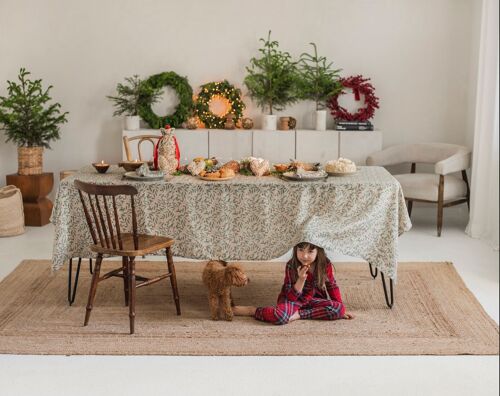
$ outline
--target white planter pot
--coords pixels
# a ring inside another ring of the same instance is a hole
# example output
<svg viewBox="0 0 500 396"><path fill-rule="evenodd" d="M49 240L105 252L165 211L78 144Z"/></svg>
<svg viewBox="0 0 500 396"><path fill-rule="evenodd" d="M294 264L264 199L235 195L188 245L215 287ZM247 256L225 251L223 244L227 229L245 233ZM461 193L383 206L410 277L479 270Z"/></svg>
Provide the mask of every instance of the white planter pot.
<svg viewBox="0 0 500 396"><path fill-rule="evenodd" d="M319 131L325 131L326 129L326 117L327 111L325 110L318 110L317 112L316 110L316 115L315 119L316 123L316 127L315 129Z"/></svg>
<svg viewBox="0 0 500 396"><path fill-rule="evenodd" d="M265 130L276 130L277 128L277 116L275 115L264 115L263 118L263 122L262 129Z"/></svg>
<svg viewBox="0 0 500 396"><path fill-rule="evenodd" d="M140 117L138 116L126 116L125 119L125 129L128 130L134 131L135 130L139 130L140 128Z"/></svg>

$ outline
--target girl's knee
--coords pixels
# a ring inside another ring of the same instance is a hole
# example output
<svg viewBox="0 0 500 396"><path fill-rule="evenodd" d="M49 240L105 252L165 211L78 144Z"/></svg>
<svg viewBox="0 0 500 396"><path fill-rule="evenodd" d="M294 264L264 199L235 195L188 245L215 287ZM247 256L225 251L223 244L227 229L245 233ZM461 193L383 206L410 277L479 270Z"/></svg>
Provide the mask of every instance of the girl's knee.
<svg viewBox="0 0 500 396"><path fill-rule="evenodd" d="M325 307L325 309L328 313L331 319L338 319L343 317L345 313L345 307L343 303L335 302L331 301L333 303Z"/></svg>
<svg viewBox="0 0 500 396"><path fill-rule="evenodd" d="M290 317L286 311L277 308L274 311L274 313L275 321L272 323L278 325L283 325L288 323L290 319Z"/></svg>

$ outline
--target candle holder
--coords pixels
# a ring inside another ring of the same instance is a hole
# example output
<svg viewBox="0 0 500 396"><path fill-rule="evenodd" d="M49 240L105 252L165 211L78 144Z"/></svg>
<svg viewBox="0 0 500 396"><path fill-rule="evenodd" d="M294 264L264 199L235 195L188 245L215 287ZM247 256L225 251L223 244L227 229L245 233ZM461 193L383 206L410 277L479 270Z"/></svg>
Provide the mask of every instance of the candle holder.
<svg viewBox="0 0 500 396"><path fill-rule="evenodd" d="M92 164L95 169L100 173L102 174L106 173L110 166L111 165L104 163L103 161L100 163L94 163Z"/></svg>

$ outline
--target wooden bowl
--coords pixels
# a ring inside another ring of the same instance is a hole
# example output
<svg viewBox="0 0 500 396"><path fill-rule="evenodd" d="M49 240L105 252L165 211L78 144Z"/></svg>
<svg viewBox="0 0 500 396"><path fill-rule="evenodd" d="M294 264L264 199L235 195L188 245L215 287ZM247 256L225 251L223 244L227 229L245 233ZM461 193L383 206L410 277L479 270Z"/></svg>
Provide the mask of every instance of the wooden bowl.
<svg viewBox="0 0 500 396"><path fill-rule="evenodd" d="M110 166L109 164L95 163L93 163L94 168L100 173L106 173Z"/></svg>
<svg viewBox="0 0 500 396"><path fill-rule="evenodd" d="M146 162L143 161L122 161L124 162L120 162L118 165L123 168L128 172L130 172L134 171L140 167Z"/></svg>

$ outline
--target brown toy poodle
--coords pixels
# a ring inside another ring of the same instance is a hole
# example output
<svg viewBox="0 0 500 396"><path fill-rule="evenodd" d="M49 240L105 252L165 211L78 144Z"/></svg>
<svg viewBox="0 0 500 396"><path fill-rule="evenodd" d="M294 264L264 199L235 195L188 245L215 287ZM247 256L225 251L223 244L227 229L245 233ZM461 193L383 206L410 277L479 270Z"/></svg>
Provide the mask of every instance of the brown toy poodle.
<svg viewBox="0 0 500 396"><path fill-rule="evenodd" d="M208 295L211 317L214 321L219 319L219 307L221 311L221 318L231 322L233 318L233 312L231 307L234 305L231 294L231 286L239 287L244 286L250 281L239 264L230 264L221 260L211 260L206 264L202 277L203 283L208 287Z"/></svg>

